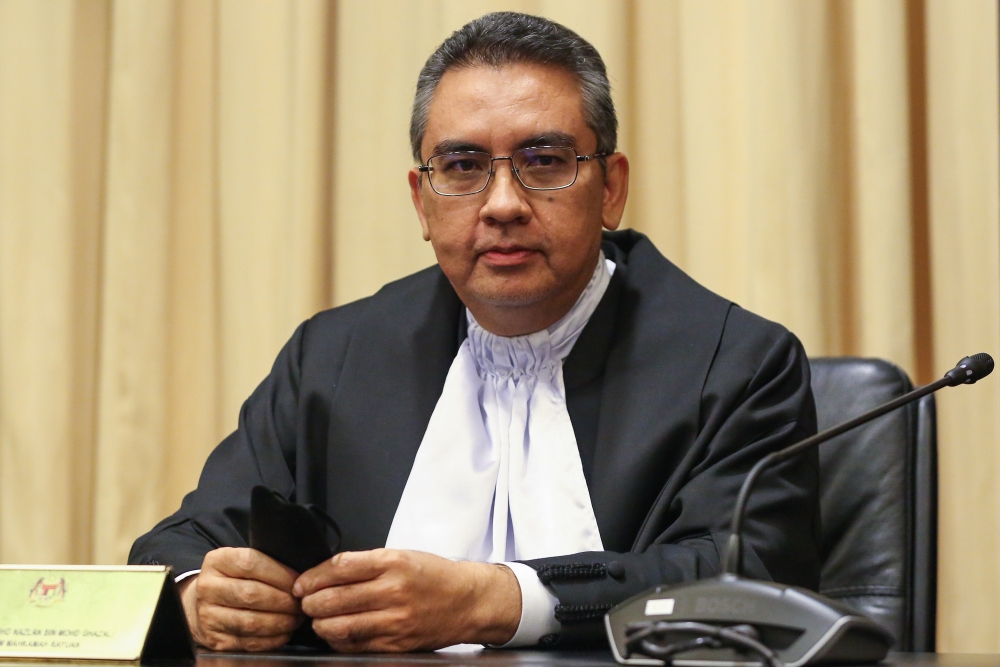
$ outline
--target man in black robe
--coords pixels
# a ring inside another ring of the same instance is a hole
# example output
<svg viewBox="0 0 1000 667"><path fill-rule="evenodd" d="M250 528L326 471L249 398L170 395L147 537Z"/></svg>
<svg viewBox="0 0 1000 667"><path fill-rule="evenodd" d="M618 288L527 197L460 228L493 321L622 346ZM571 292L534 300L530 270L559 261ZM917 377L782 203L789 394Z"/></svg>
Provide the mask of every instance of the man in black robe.
<svg viewBox="0 0 1000 667"><path fill-rule="evenodd" d="M418 166L409 175L414 205L439 265L386 286L374 296L317 315L300 326L278 357L270 374L242 407L238 428L210 455L198 485L178 510L135 543L129 562L171 564L181 576L182 596L196 640L210 648L264 650L282 645L305 620L337 651L412 650L468 642L503 645L513 639L563 647L603 640L600 619L611 605L650 587L717 574L730 513L744 475L757 460L816 431L805 352L792 334L705 290L664 258L642 234L617 230L627 197L628 160L615 150L616 121L603 64L594 48L566 28L537 17L498 12L469 23L438 48L421 73L410 133ZM557 388L570 421L602 549L527 560L538 579L532 584L511 570L522 565L458 561L409 549L384 549L433 415L443 409L443 389L473 325L507 340L551 329L577 307L598 276L604 280L586 324L562 363ZM747 576L815 588L818 584L818 461L813 452L781 465L763 475L749 504L742 565ZM320 505L341 525L344 554L300 574L246 547L250 488L261 483L297 502ZM542 586L556 603L540 621L529 586Z"/></svg>

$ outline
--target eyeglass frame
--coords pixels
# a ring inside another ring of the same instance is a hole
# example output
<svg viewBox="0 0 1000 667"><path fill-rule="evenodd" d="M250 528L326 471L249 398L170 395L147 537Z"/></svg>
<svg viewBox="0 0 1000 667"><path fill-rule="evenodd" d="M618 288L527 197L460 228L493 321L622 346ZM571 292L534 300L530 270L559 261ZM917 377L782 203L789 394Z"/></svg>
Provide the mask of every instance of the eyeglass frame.
<svg viewBox="0 0 1000 667"><path fill-rule="evenodd" d="M430 156L425 163L417 166L417 172L428 174L428 182L433 192L441 196L467 196L481 193L487 189L495 172L492 164L498 160L510 160L513 174L519 184L527 190L536 191L554 191L568 188L574 185L579 176L579 163L609 157L609 153L594 153L590 155L578 155L575 148L568 146L530 146L515 150L510 156L493 156L485 151L451 151ZM513 166L513 156L523 151L537 150L546 148L568 150L572 150L576 156L576 172L572 181L566 185L548 188L539 188L528 186L521 180L518 169ZM430 175L431 169L429 162L435 158L450 155L462 155L471 154L488 155L490 159L490 169L487 173L487 178L482 188L473 192L463 193L441 193L434 186Z"/></svg>

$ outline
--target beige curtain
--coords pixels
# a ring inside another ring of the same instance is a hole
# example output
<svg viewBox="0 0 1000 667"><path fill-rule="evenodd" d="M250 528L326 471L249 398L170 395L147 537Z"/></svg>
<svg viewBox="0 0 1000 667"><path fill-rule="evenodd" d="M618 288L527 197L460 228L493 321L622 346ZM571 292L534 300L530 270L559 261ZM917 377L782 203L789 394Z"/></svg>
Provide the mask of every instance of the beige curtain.
<svg viewBox="0 0 1000 667"><path fill-rule="evenodd" d="M891 358L921 382L934 378L967 353L984 350L1000 357L1000 230L997 2L984 0L565 0L399 2L387 0L0 0L0 562L122 562L133 539L170 511L194 484L207 452L234 426L239 409L297 323L319 309L353 300L435 260L420 236L406 188L408 111L417 70L435 45L465 21L495 8L536 12L563 22L594 42L608 62L634 178L626 223L650 235L664 252L706 285L797 332L811 354L858 354ZM948 651L1000 652L1000 378L940 395L941 494L939 646Z"/></svg>

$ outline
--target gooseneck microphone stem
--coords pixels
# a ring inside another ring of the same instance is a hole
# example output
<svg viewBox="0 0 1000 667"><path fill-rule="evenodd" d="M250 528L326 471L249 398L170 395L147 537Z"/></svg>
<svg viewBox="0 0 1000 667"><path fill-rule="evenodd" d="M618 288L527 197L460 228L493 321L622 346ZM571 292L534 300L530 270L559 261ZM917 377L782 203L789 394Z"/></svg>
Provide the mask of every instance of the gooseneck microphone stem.
<svg viewBox="0 0 1000 667"><path fill-rule="evenodd" d="M730 532L722 565L724 574L739 575L741 559L741 534L749 496L756 481L764 470L911 402L947 386L954 386L964 383L973 383L993 371L993 360L988 355L981 353L964 359L958 365L939 380L914 390L844 423L821 432L778 451L772 452L761 459L748 473L739 492L731 521Z"/></svg>

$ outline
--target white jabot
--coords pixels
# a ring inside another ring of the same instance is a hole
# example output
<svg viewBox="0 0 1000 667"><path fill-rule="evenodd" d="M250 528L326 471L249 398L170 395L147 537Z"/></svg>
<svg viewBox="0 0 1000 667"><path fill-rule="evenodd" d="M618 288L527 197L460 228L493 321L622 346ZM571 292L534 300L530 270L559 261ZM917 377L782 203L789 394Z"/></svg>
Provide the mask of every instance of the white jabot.
<svg viewBox="0 0 1000 667"><path fill-rule="evenodd" d="M468 311L468 335L450 368L441 394L422 440L389 533L386 546L424 551L455 559L496 562L531 559L603 549L566 402L562 365L604 294L615 266L601 256L592 278L571 311L548 329L524 336L502 338L483 329Z"/></svg>

